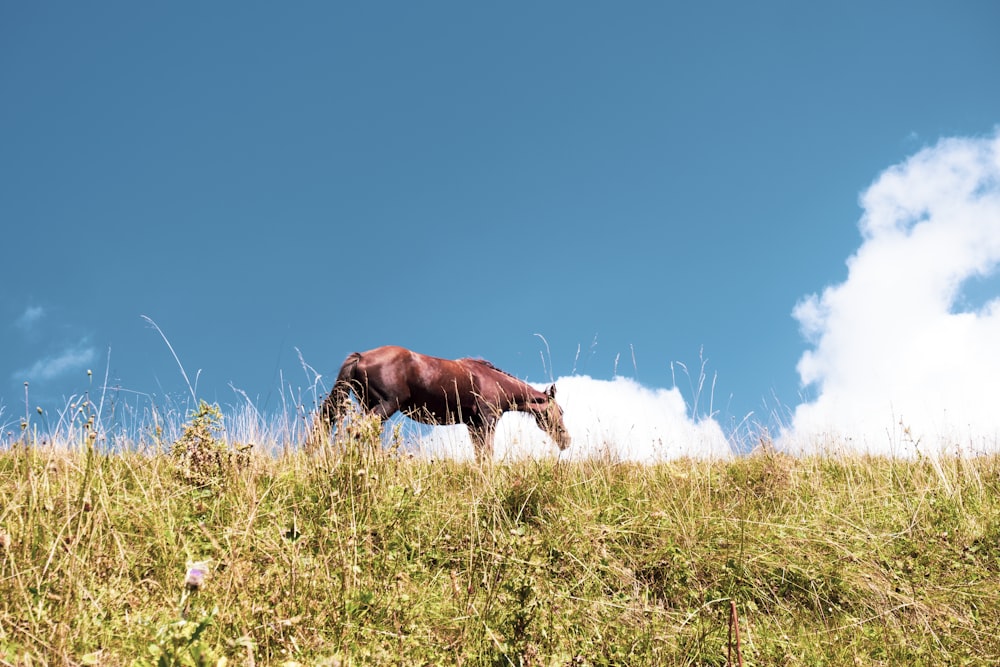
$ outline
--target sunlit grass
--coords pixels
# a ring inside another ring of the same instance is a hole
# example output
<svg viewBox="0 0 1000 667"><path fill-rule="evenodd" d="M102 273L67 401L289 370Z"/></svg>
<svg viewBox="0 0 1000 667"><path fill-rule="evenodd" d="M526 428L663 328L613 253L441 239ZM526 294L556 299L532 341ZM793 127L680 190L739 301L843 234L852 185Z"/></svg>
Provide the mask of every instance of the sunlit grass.
<svg viewBox="0 0 1000 667"><path fill-rule="evenodd" d="M43 436L34 424L5 438L0 456L0 665L11 664L319 664L614 665L722 664L739 650L746 664L991 664L1000 659L1000 620L995 612L1000 578L1000 461L997 457L922 459L792 457L766 448L728 461L681 460L646 466L606 459L510 461L481 468L470 462L416 458L378 438L378 425L360 418L308 457L298 450L302 426L296 418L272 424L253 411L148 413L126 443L106 428L112 421L81 399L58 419L59 430ZM730 602L738 610L740 646L731 639ZM185 457L192 447L221 452L218 457Z"/></svg>

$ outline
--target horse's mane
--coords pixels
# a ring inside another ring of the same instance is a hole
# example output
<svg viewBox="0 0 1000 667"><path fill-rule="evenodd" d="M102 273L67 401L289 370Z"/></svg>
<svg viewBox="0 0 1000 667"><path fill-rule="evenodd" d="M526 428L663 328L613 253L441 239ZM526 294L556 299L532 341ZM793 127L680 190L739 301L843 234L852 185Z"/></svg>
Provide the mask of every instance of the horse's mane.
<svg viewBox="0 0 1000 667"><path fill-rule="evenodd" d="M491 362L487 360L479 358L464 358L459 361L465 362L469 362L478 364L500 373L518 381L523 382L518 378L506 371L497 367Z"/></svg>

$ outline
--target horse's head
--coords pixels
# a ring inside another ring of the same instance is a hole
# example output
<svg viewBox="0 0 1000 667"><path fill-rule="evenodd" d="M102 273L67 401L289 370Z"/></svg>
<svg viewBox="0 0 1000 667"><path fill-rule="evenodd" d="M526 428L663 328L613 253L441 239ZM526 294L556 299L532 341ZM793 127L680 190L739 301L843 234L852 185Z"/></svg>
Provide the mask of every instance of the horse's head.
<svg viewBox="0 0 1000 667"><path fill-rule="evenodd" d="M555 400L555 385L553 384L545 392L547 399L544 410L533 413L538 427L549 435L555 442L560 450L564 450L570 445L571 439L564 423L562 410Z"/></svg>

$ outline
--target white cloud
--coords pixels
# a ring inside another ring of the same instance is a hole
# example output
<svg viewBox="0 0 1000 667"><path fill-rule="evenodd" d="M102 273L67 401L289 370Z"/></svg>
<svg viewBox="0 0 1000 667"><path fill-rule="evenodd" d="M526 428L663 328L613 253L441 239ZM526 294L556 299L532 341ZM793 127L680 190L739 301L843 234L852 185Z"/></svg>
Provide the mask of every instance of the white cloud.
<svg viewBox="0 0 1000 667"><path fill-rule="evenodd" d="M861 197L863 244L848 261L848 279L800 302L793 312L812 348L802 356L797 367L803 385L817 387L817 399L798 406L781 443L789 449L812 449L831 442L840 447L883 453L937 453L946 448L978 451L996 448L1000 431L1000 293L973 311L963 312L962 284L995 274L1000 263L1000 131L989 137L946 139L882 173Z"/></svg>
<svg viewBox="0 0 1000 667"><path fill-rule="evenodd" d="M82 342L56 355L46 357L35 362L30 368L15 372L12 376L16 381L41 381L50 380L70 372L81 369L91 364L96 358L96 350Z"/></svg>
<svg viewBox="0 0 1000 667"><path fill-rule="evenodd" d="M14 322L15 326L26 331L31 329L45 314L44 308L40 306L29 306Z"/></svg>
<svg viewBox="0 0 1000 667"><path fill-rule="evenodd" d="M572 438L572 445L561 454L565 458L578 459L607 456L628 461L651 462L688 456L699 457L729 457L732 451L719 424L711 419L693 421L688 415L688 409L678 389L659 389L647 388L630 379L620 378L610 381L596 380L586 376L571 376L556 380L557 400L563 408L565 424ZM520 413L508 413L500 420L495 439L495 455L497 459L548 456L558 453L556 446L537 427L532 416ZM465 426L436 427L421 439L421 450L430 455L445 455L457 458L471 458L473 451Z"/></svg>

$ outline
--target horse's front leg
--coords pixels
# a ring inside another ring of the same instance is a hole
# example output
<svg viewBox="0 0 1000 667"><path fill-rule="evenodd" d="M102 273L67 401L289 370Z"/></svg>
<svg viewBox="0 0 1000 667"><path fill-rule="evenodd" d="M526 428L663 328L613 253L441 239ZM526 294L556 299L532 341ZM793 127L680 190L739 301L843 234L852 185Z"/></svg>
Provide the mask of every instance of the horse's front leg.
<svg viewBox="0 0 1000 667"><path fill-rule="evenodd" d="M473 443L476 461L480 464L484 462L492 462L494 450L494 436L496 421L489 421L482 424L471 424L468 426L470 437Z"/></svg>

